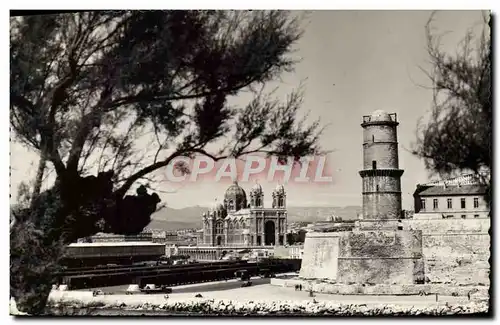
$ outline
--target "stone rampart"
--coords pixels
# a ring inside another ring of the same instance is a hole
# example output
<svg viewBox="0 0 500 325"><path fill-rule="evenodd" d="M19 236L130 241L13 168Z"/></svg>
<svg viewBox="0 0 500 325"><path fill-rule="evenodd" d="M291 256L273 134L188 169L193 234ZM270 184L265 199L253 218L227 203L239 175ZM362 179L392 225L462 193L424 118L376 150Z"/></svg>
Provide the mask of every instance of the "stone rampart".
<svg viewBox="0 0 500 325"><path fill-rule="evenodd" d="M382 284L410 284L424 281L424 268L422 256L422 239L420 231L376 230L378 231L355 231L320 233L307 233L300 277L306 279L321 279L332 282L348 284L355 283Z"/></svg>
<svg viewBox="0 0 500 325"><path fill-rule="evenodd" d="M402 220L403 229L412 230L421 230L426 280L430 283L443 283L461 285L489 285L490 266L489 264L491 239L489 235L490 223L490 218L478 218L476 219L436 219L422 220L412 219Z"/></svg>

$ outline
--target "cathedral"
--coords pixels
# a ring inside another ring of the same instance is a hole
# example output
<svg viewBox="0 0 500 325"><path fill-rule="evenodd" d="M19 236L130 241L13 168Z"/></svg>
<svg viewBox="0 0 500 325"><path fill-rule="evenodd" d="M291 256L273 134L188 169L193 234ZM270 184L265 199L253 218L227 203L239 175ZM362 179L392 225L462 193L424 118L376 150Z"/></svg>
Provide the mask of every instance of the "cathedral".
<svg viewBox="0 0 500 325"><path fill-rule="evenodd" d="M226 191L223 202L216 201L209 211L203 214L203 244L210 246L269 246L284 245L286 238L285 234L287 225L286 194L283 185L278 185L272 193L272 207L268 208L264 207L264 194L262 188L259 184L255 184L250 191L248 202L246 192L235 181Z"/></svg>

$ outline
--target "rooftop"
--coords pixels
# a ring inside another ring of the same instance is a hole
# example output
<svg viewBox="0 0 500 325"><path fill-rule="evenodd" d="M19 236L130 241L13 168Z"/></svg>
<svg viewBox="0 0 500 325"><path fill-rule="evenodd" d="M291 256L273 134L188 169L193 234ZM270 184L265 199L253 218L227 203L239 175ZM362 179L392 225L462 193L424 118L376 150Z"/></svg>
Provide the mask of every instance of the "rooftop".
<svg viewBox="0 0 500 325"><path fill-rule="evenodd" d="M245 209L241 209L235 212L230 214L230 216L236 217L234 216L240 216L249 215L250 213L250 209L246 208Z"/></svg>
<svg viewBox="0 0 500 325"><path fill-rule="evenodd" d="M451 185L479 185L483 183L488 180L489 180L490 176L489 173L483 173L481 174L482 178L478 175L474 174L464 174L457 177L450 178L442 180L434 181L426 184L424 184L428 186Z"/></svg>
<svg viewBox="0 0 500 325"><path fill-rule="evenodd" d="M369 115L367 115L363 116L363 123L379 123L383 122L396 123L397 125L397 115L394 113L388 113L383 110L377 110L375 111Z"/></svg>
<svg viewBox="0 0 500 325"><path fill-rule="evenodd" d="M91 247L112 246L164 246L163 244L150 242L138 241L136 242L106 242L84 243L73 243L68 246L70 247Z"/></svg>
<svg viewBox="0 0 500 325"><path fill-rule="evenodd" d="M444 186L441 185L437 186L433 186L423 190L417 194L421 196L444 196L451 195L449 196L456 195L482 195L486 193L486 186L480 185L472 185L450 186Z"/></svg>

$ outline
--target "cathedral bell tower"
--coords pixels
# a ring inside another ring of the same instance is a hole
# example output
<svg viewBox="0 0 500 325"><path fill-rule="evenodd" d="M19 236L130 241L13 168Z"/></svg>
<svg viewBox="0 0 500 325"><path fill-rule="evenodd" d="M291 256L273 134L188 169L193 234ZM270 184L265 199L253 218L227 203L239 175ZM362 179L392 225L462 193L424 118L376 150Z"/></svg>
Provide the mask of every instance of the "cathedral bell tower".
<svg viewBox="0 0 500 325"><path fill-rule="evenodd" d="M260 184L256 183L252 188L250 192L250 207L253 208L263 208L264 206L264 195L263 190Z"/></svg>
<svg viewBox="0 0 500 325"><path fill-rule="evenodd" d="M285 209L286 207L286 193L283 185L278 185L272 194L273 200L272 208L276 208Z"/></svg>

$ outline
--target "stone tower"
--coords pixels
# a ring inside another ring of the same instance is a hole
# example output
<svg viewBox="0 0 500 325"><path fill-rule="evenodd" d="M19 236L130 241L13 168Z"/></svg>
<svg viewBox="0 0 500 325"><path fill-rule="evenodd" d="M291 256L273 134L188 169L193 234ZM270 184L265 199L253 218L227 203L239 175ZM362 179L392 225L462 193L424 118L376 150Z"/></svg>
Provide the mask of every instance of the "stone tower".
<svg viewBox="0 0 500 325"><path fill-rule="evenodd" d="M425 276L424 262L422 256L422 230L405 229L400 223L401 215L401 192L400 179L403 173L398 164L397 121L396 114L388 114L382 111L376 111L369 116L364 116L362 126L364 130L363 152L364 158L364 168L360 173L363 180L363 219L357 221L354 230L326 232L307 232L304 246L304 255L301 266L300 278L308 280L326 279L340 285L346 285L345 290L357 284L356 290L364 290L365 285L384 284L392 288L403 288L399 285L411 285L424 282Z"/></svg>
<svg viewBox="0 0 500 325"><path fill-rule="evenodd" d="M368 116L363 116L363 122L361 125L363 129L363 170L359 172L362 179L363 215L363 220L373 220L400 219L402 203L401 196L401 177L404 171L399 169L398 154L397 128L398 124L396 113L389 114L381 110L377 110Z"/></svg>

